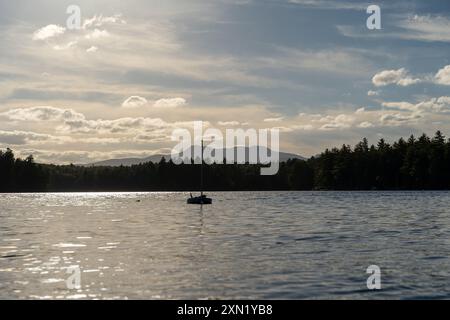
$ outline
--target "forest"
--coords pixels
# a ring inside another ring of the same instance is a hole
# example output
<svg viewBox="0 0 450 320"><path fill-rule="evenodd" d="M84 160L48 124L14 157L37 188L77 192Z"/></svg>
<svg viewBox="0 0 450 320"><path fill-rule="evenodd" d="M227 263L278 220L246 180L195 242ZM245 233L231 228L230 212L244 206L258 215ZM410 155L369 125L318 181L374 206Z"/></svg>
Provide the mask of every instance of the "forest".
<svg viewBox="0 0 450 320"><path fill-rule="evenodd" d="M260 176L260 165L240 164L204 165L204 190L210 191L283 190L450 190L450 139L446 139L439 130L432 138L424 134L419 137L410 136L407 140L402 138L392 144L387 143L384 139L380 139L376 145L370 145L365 138L353 147L345 145L339 148L327 149L319 155L306 160L289 160L280 164L279 173L273 176ZM69 165L36 164L32 155L24 159L16 158L12 149L0 150L0 192L61 192L96 191L198 191L200 187L200 165L175 165L169 160L163 159L158 163L147 163L126 167L93 167Z"/></svg>

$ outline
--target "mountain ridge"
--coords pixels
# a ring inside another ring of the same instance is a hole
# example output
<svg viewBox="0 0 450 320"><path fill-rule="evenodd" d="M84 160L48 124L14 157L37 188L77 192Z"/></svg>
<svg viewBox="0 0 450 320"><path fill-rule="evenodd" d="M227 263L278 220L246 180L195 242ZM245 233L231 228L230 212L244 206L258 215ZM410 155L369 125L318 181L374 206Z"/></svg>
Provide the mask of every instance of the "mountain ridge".
<svg viewBox="0 0 450 320"><path fill-rule="evenodd" d="M159 163L163 157L168 161L172 156L169 154L156 154L143 158L132 157L126 158L114 158L101 161L94 162L86 164L83 164L83 166L95 167L106 166L110 166L114 167L119 166L129 166L136 165L150 162ZM283 152L279 151L279 161L284 162L290 159L296 159L305 160L306 158L296 154ZM246 159L249 159L248 155L251 148L262 148L260 147L252 147L250 148L246 147L245 150ZM236 154L237 149L243 147L234 147L234 153ZM194 154L192 150L195 147L191 147L191 154ZM223 149L223 154L225 154L227 149ZM268 148L269 154L270 155L272 151Z"/></svg>

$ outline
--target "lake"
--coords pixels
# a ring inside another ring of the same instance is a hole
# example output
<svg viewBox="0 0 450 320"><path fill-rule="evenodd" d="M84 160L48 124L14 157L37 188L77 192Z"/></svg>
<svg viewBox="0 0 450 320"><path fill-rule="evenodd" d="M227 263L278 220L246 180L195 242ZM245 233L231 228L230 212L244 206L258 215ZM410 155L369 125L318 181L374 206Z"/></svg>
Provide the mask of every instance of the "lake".
<svg viewBox="0 0 450 320"><path fill-rule="evenodd" d="M294 299L395 299L450 298L450 192L219 192L207 194L215 201L211 206L186 205L187 193L102 193L0 194L0 299ZM366 268L375 264L381 268L381 290L368 290ZM72 274L68 270L79 270L80 287L69 289L67 283Z"/></svg>

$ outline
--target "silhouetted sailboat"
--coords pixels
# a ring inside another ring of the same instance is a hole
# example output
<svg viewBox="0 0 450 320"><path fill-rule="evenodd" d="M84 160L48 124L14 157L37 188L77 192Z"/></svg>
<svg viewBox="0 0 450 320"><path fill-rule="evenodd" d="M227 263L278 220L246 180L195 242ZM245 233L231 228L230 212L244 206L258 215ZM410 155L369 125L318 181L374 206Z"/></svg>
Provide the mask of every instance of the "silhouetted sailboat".
<svg viewBox="0 0 450 320"><path fill-rule="evenodd" d="M187 203L190 204L201 204L199 205L208 204L212 204L212 199L203 194L203 148L203 139L201 142L201 166L200 183L201 195L198 197L193 197L191 192L190 196L191 197L187 199Z"/></svg>

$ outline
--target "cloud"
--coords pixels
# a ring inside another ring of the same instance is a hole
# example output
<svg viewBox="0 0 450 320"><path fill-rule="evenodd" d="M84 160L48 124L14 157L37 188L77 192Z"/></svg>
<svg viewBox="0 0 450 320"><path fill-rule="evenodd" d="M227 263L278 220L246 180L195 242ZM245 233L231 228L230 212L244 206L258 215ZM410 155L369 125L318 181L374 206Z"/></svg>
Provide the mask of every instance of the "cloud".
<svg viewBox="0 0 450 320"><path fill-rule="evenodd" d="M96 29L84 37L89 40L94 40L102 38L105 38L110 36L110 33L106 30L102 30Z"/></svg>
<svg viewBox="0 0 450 320"><path fill-rule="evenodd" d="M381 93L378 91L377 91L369 90L367 93L368 96L377 96Z"/></svg>
<svg viewBox="0 0 450 320"><path fill-rule="evenodd" d="M427 41L450 42L450 19L447 17L436 15L425 15L423 16L415 15L407 18L399 20L398 26L404 29L408 32L398 34L399 38Z"/></svg>
<svg viewBox="0 0 450 320"><path fill-rule="evenodd" d="M70 42L64 45L56 45L52 48L55 50L66 50L72 48L76 46L78 42L76 41L70 41Z"/></svg>
<svg viewBox="0 0 450 320"><path fill-rule="evenodd" d="M67 31L49 43L30 42L31 35L28 28L20 28L17 49L6 54L25 58L18 69L34 79L44 71L52 71L52 78L10 83L2 91L5 98L1 112L13 104L36 105L36 97L10 96L15 88L50 90L53 98L38 98L42 105L72 106L86 114L76 119L61 119L58 125L48 124L40 120L22 124L0 120L1 129L17 129L47 132L56 129L87 139L90 135L104 134L113 136L132 135L139 141L153 141L164 137L164 131L173 126L173 121L204 117L227 126L252 119L252 126L276 126L297 130L335 130L336 134L346 134L368 123L378 127L382 113L407 114L414 112L411 107L416 101L402 109L386 107L382 112L374 105L379 99L372 99L371 105L359 113L355 113L361 101L349 106L350 97L341 97L341 92L352 92L352 96L362 97L354 92L366 86L365 81L379 71L392 68L380 67L387 61L392 62L395 70L403 66L413 71L409 65L393 64L400 61L414 62L414 56L399 56L395 46L379 51L345 46L348 41L334 43L333 48L307 43L282 51L279 47L293 45L289 39L271 39L263 51L249 43L249 55L236 55L231 43L225 50L209 50L201 44L208 39L208 34L201 34L199 38L184 37L183 27L191 28L191 22L185 12L177 8L181 13L180 17L160 15L159 11L149 15L130 17L129 24L125 25L120 16L106 17L97 15L84 21L82 30ZM223 106L237 108L234 104L265 104L273 106L263 113L245 111L235 118ZM316 107L323 114L324 122L298 121L291 113L298 109L311 110ZM110 107L119 105L132 94L148 98L148 102L140 109L133 110ZM154 101L160 98L183 97L189 100L189 108L149 110L153 107L173 107L173 103ZM83 99L69 97L65 91L80 95L91 88L112 94L109 98ZM328 1L295 0L306 5L341 6L352 1ZM48 50L57 45L61 47L75 39L79 39L77 49L69 52ZM93 33L107 31L113 41L102 42L84 37ZM160 115L163 119L135 118L148 111ZM341 81L348 75L361 77L361 82ZM282 80L302 87L295 91L281 84ZM378 88L373 87L368 96L375 97ZM319 134L333 137L333 132L313 132ZM333 27L340 19L335 19L328 29L333 33ZM435 56L445 62L445 56L438 52ZM324 142L316 138L317 148L323 146ZM94 52L98 46L101 52L92 55L85 52ZM388 53L393 56L392 60L382 59ZM419 50L433 50L433 48L415 48ZM318 89L308 81L323 87ZM24 37L30 41L20 44ZM397 23L389 18L386 23ZM363 22L360 29L367 31ZM221 16L221 21L231 17ZM345 120L346 115L355 120ZM439 68L434 68L432 77ZM378 41L374 46L381 48ZM368 87L361 94L367 94ZM98 9L95 5L90 11ZM282 114L284 119L277 120ZM301 138L296 141L301 145Z"/></svg>
<svg viewBox="0 0 450 320"><path fill-rule="evenodd" d="M419 83L424 82L434 83L442 85L450 85L450 65L447 65L438 71L434 76L430 75L425 75L422 79L418 78L414 78L410 76L407 70L403 68L396 70L385 70L378 73L372 78L372 82L376 87L386 86L390 84L395 84L401 86L407 86ZM368 93L369 96L379 95L379 91L374 91L370 90Z"/></svg>
<svg viewBox="0 0 450 320"><path fill-rule="evenodd" d="M53 49L57 51L66 50L75 47L79 42L82 47L83 43L109 37L111 34L106 30L98 29L107 24L126 24L126 21L122 19L120 14L112 16L95 15L92 19L86 19L83 24L81 29L71 31L73 32L67 34L61 41L65 40L66 44L57 44L53 46ZM60 36L66 33L66 28L58 25L51 24L36 31L33 35L33 40L46 40ZM98 51L97 47L92 45L86 49L86 53L92 53ZM75 40L73 35L76 35ZM83 36L85 40L83 42Z"/></svg>
<svg viewBox="0 0 450 320"><path fill-rule="evenodd" d="M111 120L105 120L101 119L91 120L84 119L80 120L70 120L64 121L64 124L58 127L57 130L64 133L107 134L127 134L145 131L151 131L157 129L165 129L170 128L171 125L159 118L149 118L139 117L137 118L127 117Z"/></svg>
<svg viewBox="0 0 450 320"><path fill-rule="evenodd" d="M401 110L405 110L410 111L417 113L422 113L426 112L430 113L439 114L445 113L446 114L450 114L450 97L446 96L443 96L438 98L434 98L414 104L407 102L386 102L382 104L384 107L393 108Z"/></svg>
<svg viewBox="0 0 450 320"><path fill-rule="evenodd" d="M295 119L288 119L282 124L285 126L295 130L300 130L303 126L310 125L309 129L317 132L322 131L339 131L348 133L355 129L368 129L378 127L402 127L419 124L423 126L430 125L438 120L443 121L444 117L450 116L450 97L442 96L443 97L433 98L415 103L405 102L382 102L382 109L370 108L369 110L363 107L351 112L336 114L310 114L302 113ZM298 122L293 124L288 124L292 121Z"/></svg>
<svg viewBox="0 0 450 320"><path fill-rule="evenodd" d="M95 15L94 17L85 20L82 27L85 29L93 27L100 27L106 24L126 24L126 21L123 19L121 14L115 14L117 15L103 17L105 16L101 15Z"/></svg>
<svg viewBox="0 0 450 320"><path fill-rule="evenodd" d="M38 133L29 131L13 130L10 131L0 130L0 142L9 145L41 145L45 144L50 145L70 145L68 144L84 145L91 144L97 146L101 145L106 146L122 143L126 143L131 141L135 141L134 137L130 138L104 137L85 137L79 138L68 136L57 136L49 134ZM148 134L147 136L152 138L147 140L147 142L151 141L158 135L152 134ZM167 136L163 137L167 140Z"/></svg>
<svg viewBox="0 0 450 320"><path fill-rule="evenodd" d="M417 109L415 105L411 103L403 101L401 102L383 102L382 105L384 107L397 109L401 110L412 111L416 111Z"/></svg>
<svg viewBox="0 0 450 320"><path fill-rule="evenodd" d="M158 142L164 142L169 141L171 137L168 136L167 133L160 131L162 132L154 131L156 132L148 133L138 134L134 137L132 139L133 142L137 143L141 143L148 144L149 142L153 143Z"/></svg>
<svg viewBox="0 0 450 320"><path fill-rule="evenodd" d="M219 120L218 125L223 126L239 126L241 123L237 121L220 121Z"/></svg>
<svg viewBox="0 0 450 320"><path fill-rule="evenodd" d="M57 25L51 24L50 24L34 32L33 36L33 40L46 40L63 34L66 30L65 28Z"/></svg>
<svg viewBox="0 0 450 320"><path fill-rule="evenodd" d="M24 121L35 122L41 125L43 121L54 122L60 122L54 128L57 132L67 134L97 134L114 135L118 134L123 135L134 135L142 133L149 134L151 133L164 134L170 139L171 131L176 128L193 128L193 121L185 121L167 122L159 118L137 117L125 117L111 120L101 119L87 119L84 114L79 113L71 109L63 109L52 107L32 107L30 108L19 108L0 113L0 119L3 118L14 121ZM205 126L210 125L206 121Z"/></svg>
<svg viewBox="0 0 450 320"><path fill-rule="evenodd" d="M155 19L136 19L127 25L119 15L108 17L98 15L86 20L82 29L66 32L54 42L46 44L55 51L50 53L36 43L29 46L17 45L18 54L27 57L28 63L33 70L23 70L28 73L40 72L44 63L48 70L59 70L54 75L71 79L73 89L89 84L105 87L124 88L132 83L141 87L135 92L144 92L144 85L157 76L161 87L178 87L181 79L184 85L196 89L201 81L208 87L227 84L234 86L243 85L253 87L286 87L295 83L291 80L283 80L257 72L252 63L253 59L244 59L228 54L210 54L206 52L193 52L190 42L182 39L177 23L155 14ZM101 49L101 59L93 59L94 47ZM75 68L87 71L91 76L83 77L81 72L73 72ZM66 54L65 50L74 48L77 40L75 55ZM102 45L97 44L108 36L115 41L102 41ZM63 87L64 83L58 83L54 86ZM22 37L19 30L17 40ZM173 92L167 92L170 96ZM105 105L110 103L106 100Z"/></svg>
<svg viewBox="0 0 450 320"><path fill-rule="evenodd" d="M138 96L131 96L125 100L122 104L122 107L127 108L138 108L147 105L148 102L146 98Z"/></svg>
<svg viewBox="0 0 450 320"><path fill-rule="evenodd" d="M187 101L183 98L167 98L163 99L160 99L153 102L153 107L158 108L175 108L183 106L187 104ZM148 101L146 98L138 96L131 96L125 100L122 105L122 107L127 108L137 108L141 107L146 106L148 105Z"/></svg>
<svg viewBox="0 0 450 320"><path fill-rule="evenodd" d="M89 138L83 138L81 142L83 143L94 144L99 145L97 144L106 145L117 144L121 142L125 141L125 140L118 138L110 138L104 137L100 138L96 137L91 137Z"/></svg>
<svg viewBox="0 0 450 320"><path fill-rule="evenodd" d="M394 114L385 114L380 117L380 121L382 125L389 126L403 126L403 125L412 123L416 122L423 117L419 114L414 113L410 114L404 114L396 113Z"/></svg>
<svg viewBox="0 0 450 320"><path fill-rule="evenodd" d="M332 9L345 10L364 10L367 8L367 4L348 1L344 1L322 0L288 0L289 3L313 7L317 9L324 9L328 10Z"/></svg>
<svg viewBox="0 0 450 320"><path fill-rule="evenodd" d="M450 85L450 65L448 65L443 68L439 70L435 76L435 81L437 84L446 85Z"/></svg>
<svg viewBox="0 0 450 320"><path fill-rule="evenodd" d="M313 130L314 128L314 126L310 124L307 124L303 125L294 125L290 127L294 130L306 131Z"/></svg>
<svg viewBox="0 0 450 320"><path fill-rule="evenodd" d="M374 75L372 79L372 83L377 87L386 86L390 84L395 84L401 86L407 86L419 83L422 80L415 78L410 77L407 70L403 68L396 70L385 70L378 73Z"/></svg>
<svg viewBox="0 0 450 320"><path fill-rule="evenodd" d="M169 98L167 99L162 99L158 100L154 103L154 107L159 108L175 108L183 106L187 104L187 101L183 98Z"/></svg>
<svg viewBox="0 0 450 320"><path fill-rule="evenodd" d="M375 126L370 122L366 121L365 121L361 123L357 126L360 128L371 128Z"/></svg>
<svg viewBox="0 0 450 320"><path fill-rule="evenodd" d="M0 117L5 117L10 120L17 121L69 121L81 120L86 119L84 115L75 111L71 109L62 109L49 106L36 106L38 107L22 108L12 109L2 113L0 113Z"/></svg>
<svg viewBox="0 0 450 320"><path fill-rule="evenodd" d="M167 122L159 118L137 117L126 117L110 120L98 119L92 120L88 119L70 120L63 121L63 124L56 128L58 132L76 134L74 133L91 134L104 134L109 135L113 134L128 135L157 133L159 135L164 133L169 141L172 130L179 128L189 128L193 127L193 122L189 121L181 122ZM205 122L205 126L209 125Z"/></svg>
<svg viewBox="0 0 450 320"><path fill-rule="evenodd" d="M390 30L384 29L382 33L367 33L365 29L350 25L338 25L337 28L340 33L346 37L363 38L385 38L409 40L428 42L450 42L450 18L438 15L423 15L425 16L414 15L405 17L404 15L397 15L395 17L394 26L398 28L391 28Z"/></svg>
<svg viewBox="0 0 450 320"><path fill-rule="evenodd" d="M288 47L276 47L277 51L279 52L279 56L275 57L262 57L257 59L260 63L261 68L271 67L288 69L289 71L298 70L311 70L315 72L353 76L366 76L367 72L373 71L372 63L361 51L348 49L336 48L333 50L305 50Z"/></svg>
<svg viewBox="0 0 450 320"><path fill-rule="evenodd" d="M280 122L284 120L284 117L279 117L277 118L269 118L262 120L265 122Z"/></svg>
<svg viewBox="0 0 450 320"><path fill-rule="evenodd" d="M318 129L323 130L332 130L339 129L350 128L355 120L355 119L352 115L340 114L336 116L330 116L330 115L319 119L318 122L321 123L325 123Z"/></svg>
<svg viewBox="0 0 450 320"><path fill-rule="evenodd" d="M94 46L92 46L87 49L86 50L87 53L94 53L98 51L98 47Z"/></svg>
<svg viewBox="0 0 450 320"><path fill-rule="evenodd" d="M0 142L11 145L23 145L33 143L48 143L48 142L60 144L65 142L68 140L64 137L56 137L51 135L32 132L20 131L15 130L13 131L8 131L0 130Z"/></svg>

